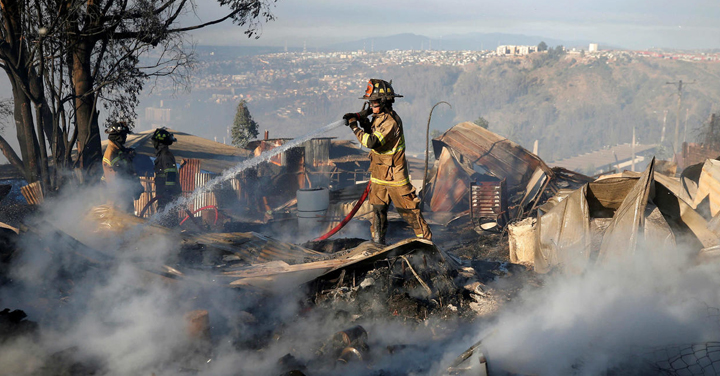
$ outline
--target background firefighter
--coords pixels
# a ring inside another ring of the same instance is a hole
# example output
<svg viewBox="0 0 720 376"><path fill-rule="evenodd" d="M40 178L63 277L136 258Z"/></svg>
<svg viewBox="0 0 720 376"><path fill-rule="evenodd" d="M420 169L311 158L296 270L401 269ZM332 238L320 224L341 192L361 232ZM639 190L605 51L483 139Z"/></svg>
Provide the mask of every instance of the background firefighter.
<svg viewBox="0 0 720 376"><path fill-rule="evenodd" d="M157 128L152 137L153 144L156 151L156 158L154 162L155 181L155 188L158 206L158 211L164 210L166 206L176 199L181 193L181 187L179 183L179 179L177 166L175 158L168 147L177 141L172 133L163 128ZM177 226L179 220L177 210L171 210L166 217L161 220L162 224L169 227Z"/></svg>
<svg viewBox="0 0 720 376"><path fill-rule="evenodd" d="M373 208L373 218L371 228L373 241L384 244L387 227L387 213L390 202L394 203L398 212L412 227L416 236L431 240L432 234L420 211L418 198L414 188L410 182L405 154L405 140L401 119L392 107L395 97L403 97L394 92L391 83L378 79L370 79L365 94L361 99L369 101L369 108L364 108L360 113L347 113L343 117L362 145L371 149L370 156L371 189L369 201ZM372 121L368 120L367 115L372 115Z"/></svg>
<svg viewBox="0 0 720 376"><path fill-rule="evenodd" d="M128 126L125 122L115 122L104 131L108 136L108 145L105 151L102 162L103 172L103 177L102 179L105 183L107 191L108 203L116 206L122 210L132 213L134 212L134 205L133 200L138 199L140 195L144 190L135 172L133 161L135 155L135 151L124 147L128 134L132 133Z"/></svg>

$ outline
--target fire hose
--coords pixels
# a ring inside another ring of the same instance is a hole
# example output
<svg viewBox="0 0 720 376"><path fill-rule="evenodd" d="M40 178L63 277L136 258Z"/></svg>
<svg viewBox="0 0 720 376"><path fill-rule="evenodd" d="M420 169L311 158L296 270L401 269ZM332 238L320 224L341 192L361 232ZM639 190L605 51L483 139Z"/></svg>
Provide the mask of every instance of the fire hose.
<svg viewBox="0 0 720 376"><path fill-rule="evenodd" d="M354 216L367 198L370 192L371 182L368 183L363 193L358 201L352 209L344 219L336 226L331 230L325 234L313 240L314 241L320 241L325 240L335 234L347 224Z"/></svg>
<svg viewBox="0 0 720 376"><path fill-rule="evenodd" d="M182 225L186 220L190 218L190 216L195 214L206 209L214 209L215 213L215 216L213 226L217 224L218 218L218 210L217 206L213 205L207 205L191 212L178 224Z"/></svg>
<svg viewBox="0 0 720 376"><path fill-rule="evenodd" d="M208 209L214 209L215 213L215 217L214 221L213 226L217 224L219 214L217 206L213 205L208 205L191 212L186 209L188 213L185 217L178 225L181 225L193 215L201 211ZM151 205L158 200L161 196L155 196L147 203L140 213L138 217L142 218Z"/></svg>

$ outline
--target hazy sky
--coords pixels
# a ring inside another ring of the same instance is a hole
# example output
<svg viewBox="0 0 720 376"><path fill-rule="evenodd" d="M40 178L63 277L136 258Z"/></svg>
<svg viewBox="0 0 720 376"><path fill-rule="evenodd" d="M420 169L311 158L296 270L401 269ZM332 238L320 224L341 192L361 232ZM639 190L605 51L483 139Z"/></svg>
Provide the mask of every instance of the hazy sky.
<svg viewBox="0 0 720 376"><path fill-rule="evenodd" d="M376 0L356 1L334 0L279 0L274 7L275 21L264 25L260 40L249 40L242 33L241 28L228 24L217 25L193 34L200 44L231 45L280 45L301 46L305 40L310 48L330 43L402 33L413 33L435 38L455 34L474 32L488 33L495 32L532 35L567 40L590 40L622 47L638 49L654 47L689 48L720 48L720 1L714 0L545 0L464 1L458 0ZM189 17L184 21L207 21L224 13L215 0L197 0L198 10L197 17Z"/></svg>

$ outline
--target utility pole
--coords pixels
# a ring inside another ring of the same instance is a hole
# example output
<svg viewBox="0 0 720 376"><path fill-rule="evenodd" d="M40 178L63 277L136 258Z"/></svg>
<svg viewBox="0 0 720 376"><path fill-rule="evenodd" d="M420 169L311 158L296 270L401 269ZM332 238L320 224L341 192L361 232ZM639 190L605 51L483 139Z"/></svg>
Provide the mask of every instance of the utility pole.
<svg viewBox="0 0 720 376"><path fill-rule="evenodd" d="M686 114L684 127L683 142L684 144L686 141L687 130L687 126L689 115L689 108L686 108Z"/></svg>
<svg viewBox="0 0 720 376"><path fill-rule="evenodd" d="M635 152L636 136L636 129L634 124L633 127L632 139L631 150L631 171L635 172L635 160L636 156Z"/></svg>
<svg viewBox="0 0 720 376"><path fill-rule="evenodd" d="M664 111L663 123L663 127L662 127L660 143L661 144L664 142L666 129L666 123L668 110L666 108Z"/></svg>
<svg viewBox="0 0 720 376"><path fill-rule="evenodd" d="M678 82L666 82L666 84L676 86L678 90L677 92L678 96L678 100L676 116L676 122L674 142L673 147L674 155L678 153L679 147L679 134L680 118L680 114L682 103L682 99L683 81L679 80ZM685 83L685 85L694 84L695 81L689 83Z"/></svg>

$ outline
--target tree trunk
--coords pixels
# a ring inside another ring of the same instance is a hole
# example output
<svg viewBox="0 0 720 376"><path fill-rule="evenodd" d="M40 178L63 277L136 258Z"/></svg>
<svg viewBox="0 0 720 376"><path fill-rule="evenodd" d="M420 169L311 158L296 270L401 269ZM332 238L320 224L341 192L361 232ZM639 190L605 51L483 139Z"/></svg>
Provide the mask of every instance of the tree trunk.
<svg viewBox="0 0 720 376"><path fill-rule="evenodd" d="M26 180L30 183L37 181L39 177L39 165L38 154L39 146L36 138L32 113L32 105L30 100L21 89L16 81L19 78L12 76L10 79L12 86L14 102L14 116L16 127L17 137L20 147L24 168L23 172Z"/></svg>
<svg viewBox="0 0 720 376"><path fill-rule="evenodd" d="M57 167L59 162L62 161L62 156L64 153L64 146L61 140L64 136L61 129L55 125L53 118L53 114L44 91L44 85L42 76L39 77L35 72L31 70L29 80L30 83L29 88L32 95L38 99L38 104L40 108L40 112L37 120L42 127L44 135L48 142L50 149L54 151L53 158L53 164Z"/></svg>
<svg viewBox="0 0 720 376"><path fill-rule="evenodd" d="M90 181L99 178L100 166L102 151L96 110L94 105L96 93L91 93L93 89L93 79L91 72L90 56L92 51L92 43L88 41L80 41L73 53L73 67L72 75L75 97L75 107L78 136L77 140L79 165L87 174Z"/></svg>

